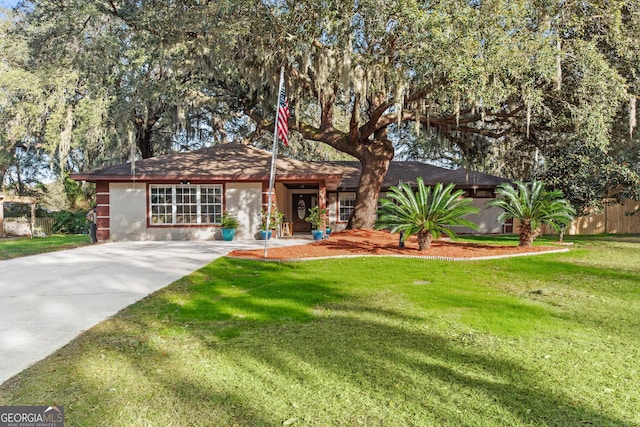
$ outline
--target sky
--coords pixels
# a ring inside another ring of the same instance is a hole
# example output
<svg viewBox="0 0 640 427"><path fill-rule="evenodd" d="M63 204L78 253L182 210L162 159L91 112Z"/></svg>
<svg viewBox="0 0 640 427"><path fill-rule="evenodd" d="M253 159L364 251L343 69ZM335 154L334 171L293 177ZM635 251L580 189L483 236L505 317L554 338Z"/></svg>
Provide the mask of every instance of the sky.
<svg viewBox="0 0 640 427"><path fill-rule="evenodd" d="M11 8L17 5L18 1L19 0L0 0L0 8Z"/></svg>

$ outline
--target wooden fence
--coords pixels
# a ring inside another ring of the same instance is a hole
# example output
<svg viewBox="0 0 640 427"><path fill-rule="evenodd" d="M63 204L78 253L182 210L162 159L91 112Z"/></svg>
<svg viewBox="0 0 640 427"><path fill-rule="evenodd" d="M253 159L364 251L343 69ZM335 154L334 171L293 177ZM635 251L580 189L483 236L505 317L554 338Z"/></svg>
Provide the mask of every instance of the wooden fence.
<svg viewBox="0 0 640 427"><path fill-rule="evenodd" d="M49 235L53 234L54 218L50 217L37 217L35 223L35 235Z"/></svg>
<svg viewBox="0 0 640 427"><path fill-rule="evenodd" d="M621 204L612 204L606 205L600 213L593 213L587 216L578 217L565 229L565 234L572 235L588 235L608 233L615 234L640 234L640 201L631 200L627 200ZM546 226L542 230L544 234L555 234L554 230Z"/></svg>

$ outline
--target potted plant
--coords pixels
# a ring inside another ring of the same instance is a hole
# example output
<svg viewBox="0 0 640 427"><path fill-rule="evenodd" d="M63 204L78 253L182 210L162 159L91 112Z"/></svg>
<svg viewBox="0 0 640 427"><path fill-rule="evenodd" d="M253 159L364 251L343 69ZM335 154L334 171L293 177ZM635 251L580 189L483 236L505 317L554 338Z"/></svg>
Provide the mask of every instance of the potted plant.
<svg viewBox="0 0 640 427"><path fill-rule="evenodd" d="M312 226L312 233L314 240L321 240L324 236L326 229L325 225L326 223L327 209L321 208L316 205L309 210L309 214L305 219L305 221L310 222Z"/></svg>
<svg viewBox="0 0 640 427"><path fill-rule="evenodd" d="M239 225L239 223L237 219L229 214L227 211L224 211L222 216L221 223L221 229L223 240L227 241L231 241L234 239L236 231Z"/></svg>
<svg viewBox="0 0 640 427"><path fill-rule="evenodd" d="M272 230L277 230L279 225L282 221L284 214L280 212L275 209L272 210L269 220L269 225L267 228L267 220L269 216L267 209L262 209L260 216L260 232L262 240L269 239L272 235Z"/></svg>

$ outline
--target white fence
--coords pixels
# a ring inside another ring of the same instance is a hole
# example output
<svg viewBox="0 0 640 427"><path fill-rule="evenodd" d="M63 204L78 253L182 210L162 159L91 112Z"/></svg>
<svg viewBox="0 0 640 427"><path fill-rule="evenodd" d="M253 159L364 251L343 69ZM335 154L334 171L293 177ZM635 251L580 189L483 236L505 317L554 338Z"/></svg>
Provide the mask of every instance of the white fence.
<svg viewBox="0 0 640 427"><path fill-rule="evenodd" d="M4 219L4 231L7 236L31 236L32 234L31 226L29 218L25 217L9 217ZM32 236L38 236L49 235L53 233L52 228L53 230L54 219L49 217L45 217L41 218L36 218Z"/></svg>

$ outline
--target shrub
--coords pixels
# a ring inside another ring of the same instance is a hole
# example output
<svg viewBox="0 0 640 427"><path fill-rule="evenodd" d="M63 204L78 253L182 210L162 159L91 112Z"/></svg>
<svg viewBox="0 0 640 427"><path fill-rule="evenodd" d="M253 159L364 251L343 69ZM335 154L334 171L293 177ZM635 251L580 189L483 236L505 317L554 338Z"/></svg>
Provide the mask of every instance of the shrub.
<svg viewBox="0 0 640 427"><path fill-rule="evenodd" d="M499 207L505 211L498 217L499 222L512 218L520 220L520 246L531 246L535 238L540 235L540 225L547 224L558 232L572 221L576 212L567 200L563 198L563 194L561 190L551 191L546 191L544 182L535 180L530 183L515 181L512 185L507 183L499 185L495 192L498 198L488 203L488 207Z"/></svg>
<svg viewBox="0 0 640 427"><path fill-rule="evenodd" d="M231 215L226 211L224 211L222 216L221 223L221 227L227 229L237 229L239 225L239 221L233 216Z"/></svg>
<svg viewBox="0 0 640 427"><path fill-rule="evenodd" d="M327 220L327 209L322 209L316 205L309 210L309 215L305 219L305 221L310 222L314 230L324 230L326 226Z"/></svg>
<svg viewBox="0 0 640 427"><path fill-rule="evenodd" d="M466 215L478 213L478 209L472 206L472 199L463 197L464 192L461 190L453 191L455 185L451 184L445 187L439 182L434 188L426 186L421 176L417 180L417 191L414 193L411 187L405 183L397 187L391 187L388 198L379 199L381 206L376 224L376 229L389 228L392 233L399 232L404 232L403 240L414 234L418 237L419 250L428 249L433 238L437 239L442 233L454 238L455 234L448 226L464 226L477 230L477 224L462 218Z"/></svg>
<svg viewBox="0 0 640 427"><path fill-rule="evenodd" d="M284 217L283 213L278 211L276 208L272 208L271 214L270 215L267 209L262 209L259 216L260 226L260 230L263 231L267 230L267 219L269 218L270 225L269 229L276 229L282 222Z"/></svg>
<svg viewBox="0 0 640 427"><path fill-rule="evenodd" d="M87 212L79 211L80 212L64 211L53 212L54 222L52 229L54 233L65 234L82 234L88 232L89 225L86 216Z"/></svg>

